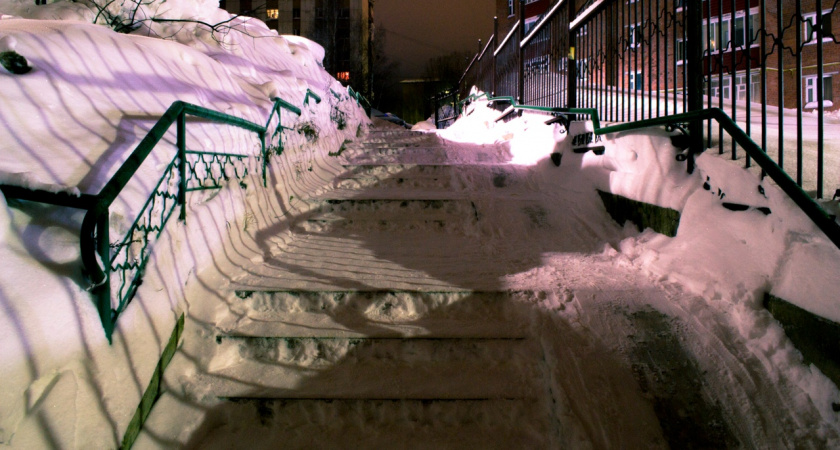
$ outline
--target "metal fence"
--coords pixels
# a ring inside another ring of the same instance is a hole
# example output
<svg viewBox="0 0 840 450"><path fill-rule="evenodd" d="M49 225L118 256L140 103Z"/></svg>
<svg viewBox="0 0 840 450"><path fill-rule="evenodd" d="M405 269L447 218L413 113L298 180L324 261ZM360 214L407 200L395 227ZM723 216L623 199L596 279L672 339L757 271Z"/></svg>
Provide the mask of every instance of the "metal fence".
<svg viewBox="0 0 840 450"><path fill-rule="evenodd" d="M813 197L821 198L840 186L840 105L832 96L840 87L840 40L835 33L839 0L600 0L577 4L572 0L558 0L526 34L523 15L524 1L519 1L515 26L503 37L497 30L463 75L457 90L464 99L473 85L495 97L511 96L521 104L568 108L596 108L605 122L632 122L710 108L721 108ZM752 165L751 160L714 121L688 123L694 155L710 148Z"/></svg>

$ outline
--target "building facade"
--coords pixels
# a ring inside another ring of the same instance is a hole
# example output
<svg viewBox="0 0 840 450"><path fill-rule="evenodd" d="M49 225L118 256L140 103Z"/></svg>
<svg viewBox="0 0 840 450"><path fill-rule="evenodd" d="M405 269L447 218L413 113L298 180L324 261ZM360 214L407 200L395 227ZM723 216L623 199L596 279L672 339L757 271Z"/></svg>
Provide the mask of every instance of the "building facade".
<svg viewBox="0 0 840 450"><path fill-rule="evenodd" d="M811 111L822 105L826 111L840 110L840 98L834 96L840 87L840 30L833 5L825 1L819 7L816 0L703 0L702 5L702 31L703 71L707 101L716 106L721 102L744 101ZM592 22L582 26L576 34L576 73L579 85L612 86L622 91L639 91L650 93L681 90L686 84L685 65L689 43L685 36L686 11L685 0L664 1L657 6L662 12L653 12L650 2L642 0L615 0ZM518 0L496 0L500 41L517 21ZM557 0L527 0L524 13L526 30L535 25ZM547 58L526 60L525 67L546 65Z"/></svg>
<svg viewBox="0 0 840 450"><path fill-rule="evenodd" d="M220 0L220 7L233 14L238 14L257 18L265 22L267 26L280 34L297 35L308 38L322 45L325 50L324 67L332 75L344 83L350 84L367 93L370 70L370 46L373 28L373 0Z"/></svg>

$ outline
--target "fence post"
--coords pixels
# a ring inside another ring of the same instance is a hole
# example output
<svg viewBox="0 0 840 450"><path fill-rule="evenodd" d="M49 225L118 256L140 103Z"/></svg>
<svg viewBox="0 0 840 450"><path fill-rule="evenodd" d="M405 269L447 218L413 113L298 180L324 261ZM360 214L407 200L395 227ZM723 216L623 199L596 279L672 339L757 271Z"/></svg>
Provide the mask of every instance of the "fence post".
<svg viewBox="0 0 840 450"><path fill-rule="evenodd" d="M498 48L498 17L494 17L493 51L492 60L492 79L491 96L495 96L497 91L496 70L496 59L495 52Z"/></svg>
<svg viewBox="0 0 840 450"><path fill-rule="evenodd" d="M268 157L266 145L266 136L267 126L266 131L258 133L260 138L261 146L261 150L262 162L261 160L262 168L262 174L263 188L267 187L267 159Z"/></svg>
<svg viewBox="0 0 840 450"><path fill-rule="evenodd" d="M180 210L179 219L184 222L186 215L186 156L185 133L185 121L186 113L182 110L179 114L177 122L177 141L179 182L178 197L178 202L181 206Z"/></svg>
<svg viewBox="0 0 840 450"><path fill-rule="evenodd" d="M103 267L104 279L101 284L95 287L92 293L96 300L98 312L107 338L110 344L112 341L112 335L114 328L114 318L112 313L110 291L110 266L111 262L109 228L109 209L105 207L105 211L96 218L96 250L100 257Z"/></svg>
<svg viewBox="0 0 840 450"><path fill-rule="evenodd" d="M703 90L704 70L702 45L686 45L687 59L686 65L687 79L687 103L689 112L703 110ZM687 12L685 16L687 21L686 36L686 42L697 43L702 42L702 0L687 0ZM703 121L698 118L689 122L690 145L688 150L687 167L688 173L693 173L695 165L695 156L704 151L703 127Z"/></svg>
<svg viewBox="0 0 840 450"><path fill-rule="evenodd" d="M576 31L570 28L568 34L567 75L566 106L569 108L577 108L576 95L576 73L575 50L576 42L575 35ZM576 10L575 0L567 0L567 6L568 18L567 23L571 24L575 18Z"/></svg>
<svg viewBox="0 0 840 450"><path fill-rule="evenodd" d="M525 0L519 0L519 13L518 40L516 44L518 48L519 61L518 91L518 100L520 104L524 104L524 49L519 45L524 38L525 20Z"/></svg>

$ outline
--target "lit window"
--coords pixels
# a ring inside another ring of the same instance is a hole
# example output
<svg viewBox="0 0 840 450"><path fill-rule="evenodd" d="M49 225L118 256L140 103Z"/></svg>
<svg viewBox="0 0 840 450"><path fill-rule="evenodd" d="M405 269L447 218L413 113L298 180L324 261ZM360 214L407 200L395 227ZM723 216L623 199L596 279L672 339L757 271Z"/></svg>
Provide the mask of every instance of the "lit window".
<svg viewBox="0 0 840 450"><path fill-rule="evenodd" d="M350 80L350 73L347 71L343 72L338 72L336 76L338 80L346 82Z"/></svg>
<svg viewBox="0 0 840 450"><path fill-rule="evenodd" d="M266 9L266 14L269 19L278 19L279 17L279 10L277 9Z"/></svg>

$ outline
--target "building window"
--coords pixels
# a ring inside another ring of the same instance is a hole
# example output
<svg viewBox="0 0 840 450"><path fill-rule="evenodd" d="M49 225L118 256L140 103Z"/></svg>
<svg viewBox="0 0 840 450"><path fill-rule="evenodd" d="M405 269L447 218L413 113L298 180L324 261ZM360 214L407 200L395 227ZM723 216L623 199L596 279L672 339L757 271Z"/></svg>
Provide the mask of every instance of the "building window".
<svg viewBox="0 0 840 450"><path fill-rule="evenodd" d="M266 12L268 19L278 19L279 17L279 10L277 9L267 9Z"/></svg>
<svg viewBox="0 0 840 450"><path fill-rule="evenodd" d="M816 108L818 105L818 89L817 80L818 76L804 76L805 92L805 108ZM822 98L824 106L831 106L831 103L827 104L825 102L832 102L833 98L832 87L832 75L824 75L823 78L823 98Z"/></svg>
<svg viewBox="0 0 840 450"><path fill-rule="evenodd" d="M576 75L577 79L584 83L587 79L589 74L589 67L587 58L582 58L576 61Z"/></svg>
<svg viewBox="0 0 840 450"><path fill-rule="evenodd" d="M336 79L340 81L347 82L350 80L350 75L349 71L344 71L342 72L338 72L336 75Z"/></svg>
<svg viewBox="0 0 840 450"><path fill-rule="evenodd" d="M514 0L508 0L508 15L509 17L514 15L515 14L514 5Z"/></svg>
<svg viewBox="0 0 840 450"><path fill-rule="evenodd" d="M681 65L685 63L686 57L686 53L685 40L679 38L676 43L675 52L676 65Z"/></svg>
<svg viewBox="0 0 840 450"><path fill-rule="evenodd" d="M301 17L301 12L300 8L295 8L293 9L292 18L295 19L300 19Z"/></svg>
<svg viewBox="0 0 840 450"><path fill-rule="evenodd" d="M749 75L744 72L735 75L734 79L729 75L725 75L721 78L714 78L706 81L706 91L709 96L716 98L721 98L727 101L733 100L733 92L735 100L742 101L747 100L747 83L749 79L750 94L749 101L754 102L761 102L761 76L760 71L752 71Z"/></svg>
<svg viewBox="0 0 840 450"><path fill-rule="evenodd" d="M642 30L641 24L634 24L628 26L628 40L630 48L634 48L640 45L642 38L641 34Z"/></svg>
<svg viewBox="0 0 840 450"><path fill-rule="evenodd" d="M533 28L538 22L541 18L541 16L532 16L534 17L527 18L525 21L524 32L526 36Z"/></svg>
<svg viewBox="0 0 840 450"><path fill-rule="evenodd" d="M636 72L629 72L629 81L628 85L630 90L641 91L643 88L643 73L640 71Z"/></svg>
<svg viewBox="0 0 840 450"><path fill-rule="evenodd" d="M824 11L822 15L822 33L817 27L817 17L816 13L803 14L804 26L803 25L804 41L806 43L816 43L819 36L822 36L823 41L832 41L831 33L832 29L831 24L831 11Z"/></svg>
<svg viewBox="0 0 840 450"><path fill-rule="evenodd" d="M737 12L733 22L731 15L724 15L722 19L714 17L710 22L704 19L703 34L703 49L714 53L720 51L730 51L735 49L759 45L758 38L760 26L760 16L757 9L748 12L742 11Z"/></svg>

